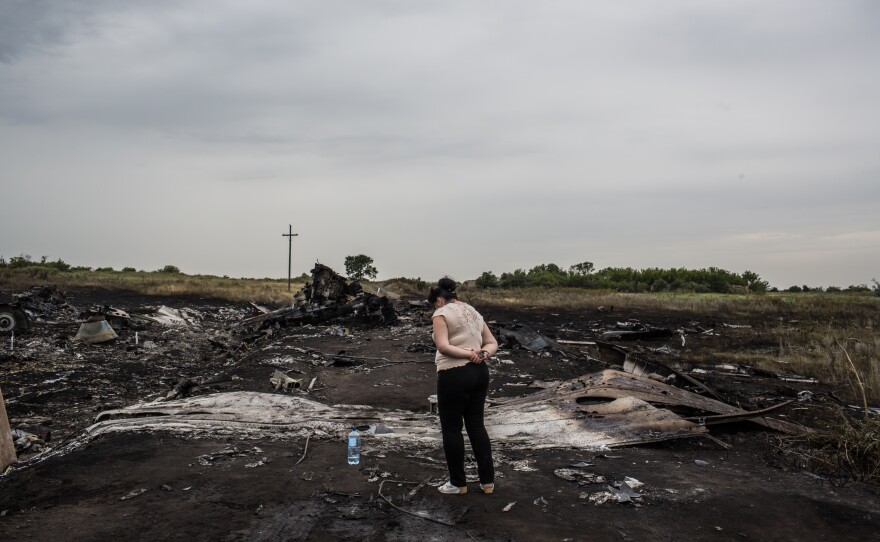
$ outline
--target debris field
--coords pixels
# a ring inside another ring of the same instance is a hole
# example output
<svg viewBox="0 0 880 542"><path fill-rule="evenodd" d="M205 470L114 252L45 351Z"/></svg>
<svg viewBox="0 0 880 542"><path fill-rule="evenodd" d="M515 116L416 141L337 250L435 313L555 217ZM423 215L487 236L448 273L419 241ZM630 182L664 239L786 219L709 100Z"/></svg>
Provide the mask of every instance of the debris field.
<svg viewBox="0 0 880 542"><path fill-rule="evenodd" d="M433 396L436 387L429 308L422 298L382 290L372 293L317 264L311 281L287 308L189 297L147 297L129 292L83 289L65 293L48 286L13 293L16 309L28 315L28 329L0 336L0 384L18 458L0 477L0 540L99 540L136 534L139 540L682 540L869 540L880 531L880 499L873 488L855 483L844 484L779 464L770 443L774 436L809 433L822 406L839 400L831 387L810 378L728 364L689 363L691 354L772 344L758 322L705 322L697 315L630 313L614 310L479 307L501 346L489 363L492 379L485 420L493 443L497 474L495 494L482 495L474 483L466 496L441 495L434 488L447 480ZM363 434L361 464L347 465L345 436L353 426Z"/></svg>

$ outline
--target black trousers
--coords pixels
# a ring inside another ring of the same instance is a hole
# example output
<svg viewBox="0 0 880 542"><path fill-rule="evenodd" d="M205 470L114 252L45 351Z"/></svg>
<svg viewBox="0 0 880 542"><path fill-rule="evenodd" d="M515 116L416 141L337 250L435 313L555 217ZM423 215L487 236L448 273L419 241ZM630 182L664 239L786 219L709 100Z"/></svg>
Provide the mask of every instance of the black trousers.
<svg viewBox="0 0 880 542"><path fill-rule="evenodd" d="M478 467L479 477L482 484L494 483L494 469L490 441L483 421L485 400L487 395L489 382L489 370L485 363L469 363L465 366L438 371L437 396L443 443L451 483L459 488L467 485L464 466L465 452L462 427L464 423Z"/></svg>

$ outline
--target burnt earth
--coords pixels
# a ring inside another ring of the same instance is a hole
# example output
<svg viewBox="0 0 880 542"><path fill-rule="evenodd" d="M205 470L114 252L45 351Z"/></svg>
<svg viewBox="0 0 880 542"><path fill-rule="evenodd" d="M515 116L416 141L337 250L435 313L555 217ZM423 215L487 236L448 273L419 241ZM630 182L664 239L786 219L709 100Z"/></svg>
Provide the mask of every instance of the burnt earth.
<svg viewBox="0 0 880 542"><path fill-rule="evenodd" d="M366 439L360 466L347 465L344 441L317 439L295 441L222 437L197 439L162 433L105 435L77 451L28 465L0 478L0 540L349 540L872 540L880 530L879 500L874 487L827 479L808 472L784 469L774 454L775 434L747 422L714 428L711 434L730 448L707 439L679 440L594 453L577 450L513 450L496 446L497 491L483 496L474 483L465 496L442 496L430 484L446 480L442 448L408 454L372 447ZM87 345L70 341L80 324L66 315L40 317L29 335L16 338L17 350L0 355L0 382L13 426L50 439L51 446L78 435L99 412L165 396L184 378L201 384L214 375L214 382L193 388L193 395L235 390L274 392L268 379L277 368L308 385L315 378L310 398L329 404L345 403L424 412L436 385L432 354L419 345L431 345L428 311L409 312L394 327L352 320L317 326L274 328L269 336L236 329L233 324L254 314L249 305L194 298L149 298L127 293L84 290L69 294L69 303L78 307L107 303L135 314L152 314L160 305L189 310L194 327L170 328L135 319L111 344ZM628 318L675 329L692 326L698 315L478 308L495 325L525 324L554 339L594 341L605 328ZM608 367L590 347L576 347L584 357L505 347L492 366L491 397L516 396L536 391L526 386L534 380L563 380ZM713 375L705 379L728 400L749 409L766 407L810 389L814 399L784 408L781 419L813 425L826 418L833 388L754 377L746 379ZM713 351L752 350L774 345L756 321L753 328L720 329L718 335L691 336L682 350L678 334L665 340L624 345L685 369L689 359L707 360ZM627 476L643 482L641 502L593 504L588 498ZM584 461L608 482L583 485L554 476L554 470ZM667 345L667 353L652 350Z"/></svg>

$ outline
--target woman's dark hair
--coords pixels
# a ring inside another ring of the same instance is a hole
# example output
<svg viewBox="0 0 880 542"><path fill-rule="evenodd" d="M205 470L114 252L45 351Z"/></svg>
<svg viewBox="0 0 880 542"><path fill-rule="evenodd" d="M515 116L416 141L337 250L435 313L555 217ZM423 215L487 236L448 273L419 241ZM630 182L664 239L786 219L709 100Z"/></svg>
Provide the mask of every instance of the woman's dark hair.
<svg viewBox="0 0 880 542"><path fill-rule="evenodd" d="M457 299L456 288L456 283L450 277L443 277L438 281L437 285L431 288L428 295L428 302L433 305L437 299L441 297L447 300Z"/></svg>

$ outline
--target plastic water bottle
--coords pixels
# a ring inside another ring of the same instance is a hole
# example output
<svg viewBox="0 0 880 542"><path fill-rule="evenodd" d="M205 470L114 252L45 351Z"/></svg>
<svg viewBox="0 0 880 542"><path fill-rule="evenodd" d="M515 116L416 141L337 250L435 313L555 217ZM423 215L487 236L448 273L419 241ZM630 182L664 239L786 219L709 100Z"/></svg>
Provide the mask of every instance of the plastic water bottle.
<svg viewBox="0 0 880 542"><path fill-rule="evenodd" d="M348 435L348 464L353 465L359 464L360 460L360 433L356 428L352 428L351 432Z"/></svg>

